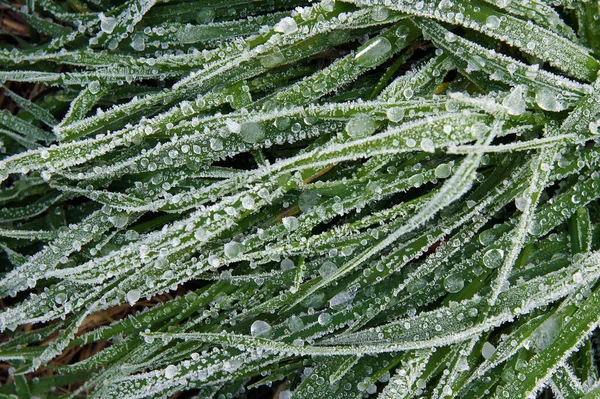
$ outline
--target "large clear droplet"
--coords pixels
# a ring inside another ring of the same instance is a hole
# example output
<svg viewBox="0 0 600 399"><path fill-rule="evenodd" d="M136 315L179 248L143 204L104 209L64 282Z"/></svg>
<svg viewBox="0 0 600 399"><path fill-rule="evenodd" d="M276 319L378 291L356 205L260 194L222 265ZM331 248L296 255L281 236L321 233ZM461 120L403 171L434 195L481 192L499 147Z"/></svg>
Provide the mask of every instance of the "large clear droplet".
<svg viewBox="0 0 600 399"><path fill-rule="evenodd" d="M392 51L392 46L389 40L383 36L369 40L355 55L355 61L359 64L365 67L372 67L377 65L386 60L390 55Z"/></svg>

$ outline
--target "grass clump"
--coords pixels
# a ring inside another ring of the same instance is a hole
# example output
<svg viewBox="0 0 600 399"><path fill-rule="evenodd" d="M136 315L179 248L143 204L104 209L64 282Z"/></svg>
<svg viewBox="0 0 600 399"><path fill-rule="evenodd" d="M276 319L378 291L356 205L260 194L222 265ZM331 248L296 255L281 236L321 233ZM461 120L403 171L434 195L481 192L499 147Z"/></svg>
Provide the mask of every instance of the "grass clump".
<svg viewBox="0 0 600 399"><path fill-rule="evenodd" d="M600 160L597 141L600 121L600 31L598 3L579 1L486 1L290 0L215 2L206 0L42 1L3 4L0 69L4 95L0 117L0 249L2 398L167 398L182 392L201 398L531 398L552 393L559 398L594 398L599 395L596 332L600 318L600 206Z"/></svg>

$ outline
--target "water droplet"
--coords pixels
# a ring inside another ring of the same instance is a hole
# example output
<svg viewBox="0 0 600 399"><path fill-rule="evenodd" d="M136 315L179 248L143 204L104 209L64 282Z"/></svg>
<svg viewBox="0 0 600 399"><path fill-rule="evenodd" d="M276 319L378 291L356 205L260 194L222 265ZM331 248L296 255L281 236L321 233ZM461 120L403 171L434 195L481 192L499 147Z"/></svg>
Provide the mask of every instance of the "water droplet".
<svg viewBox="0 0 600 399"><path fill-rule="evenodd" d="M423 138L420 143L420 146L423 151L432 153L435 152L435 146L433 142L430 138Z"/></svg>
<svg viewBox="0 0 600 399"><path fill-rule="evenodd" d="M451 174L451 169L450 165L444 163L437 166L434 172L436 178L446 178L450 176Z"/></svg>
<svg viewBox="0 0 600 399"><path fill-rule="evenodd" d="M277 33L278 32L286 34L292 34L298 31L298 26L296 22L293 18L289 17L285 17L276 24L275 23L274 29Z"/></svg>
<svg viewBox="0 0 600 399"><path fill-rule="evenodd" d="M502 104L507 110L510 115L519 115L525 112L526 108L526 103L523 97L523 90L520 86L516 87L503 99Z"/></svg>
<svg viewBox="0 0 600 399"><path fill-rule="evenodd" d="M349 291L342 291L330 299L329 303L330 307L334 308L345 304L351 301L355 296L355 292Z"/></svg>
<svg viewBox="0 0 600 399"><path fill-rule="evenodd" d="M172 379L177 373L177 367L173 365L170 365L166 367L165 372L165 377L168 379Z"/></svg>
<svg viewBox="0 0 600 399"><path fill-rule="evenodd" d="M117 22L116 18L112 17L108 17L104 15L105 14L101 12L99 15L99 18L101 22L100 27L103 32L108 34L112 33L114 29L116 26Z"/></svg>
<svg viewBox="0 0 600 399"><path fill-rule="evenodd" d="M336 265L333 262L329 261L325 261L319 269L319 273L322 278L326 278L336 273L338 269Z"/></svg>
<svg viewBox="0 0 600 399"><path fill-rule="evenodd" d="M495 346L488 342L485 342L482 348L482 356L486 359L490 359L496 350Z"/></svg>
<svg viewBox="0 0 600 399"><path fill-rule="evenodd" d="M256 337L265 336L269 334L272 329L271 325L264 321L260 320L255 320L251 326L250 331L251 336Z"/></svg>
<svg viewBox="0 0 600 399"><path fill-rule="evenodd" d="M515 198L515 205L518 210L522 212L525 211L525 210L529 204L529 199L524 197L519 197Z"/></svg>
<svg viewBox="0 0 600 399"><path fill-rule="evenodd" d="M264 139L265 135L264 129L261 124L254 122L244 122L240 127L240 132L243 140L248 143L255 143L260 142Z"/></svg>
<svg viewBox="0 0 600 399"><path fill-rule="evenodd" d="M450 293L457 293L461 291L464 287L464 280L460 275L456 274L452 274L447 276L444 280L443 285L444 283L444 288Z"/></svg>
<svg viewBox="0 0 600 399"><path fill-rule="evenodd" d="M555 94L551 91L545 88L540 88L542 89L537 90L535 94L535 100L537 105L544 110L554 112L558 112L563 110L564 108L557 98Z"/></svg>
<svg viewBox="0 0 600 399"><path fill-rule="evenodd" d="M295 268L295 264L294 263L291 259L287 258L285 258L281 261L280 266L281 270L283 271L292 270Z"/></svg>
<svg viewBox="0 0 600 399"><path fill-rule="evenodd" d="M346 126L346 131L350 137L355 138L360 138L368 136L372 134L376 129L376 124L374 120L369 116L365 114L357 114L351 118L348 122Z"/></svg>
<svg viewBox="0 0 600 399"><path fill-rule="evenodd" d="M42 150L40 153L40 157L45 160L50 158L50 154L49 151L45 150Z"/></svg>
<svg viewBox="0 0 600 399"><path fill-rule="evenodd" d="M332 318L330 314L323 312L325 313L321 313L318 317L318 323L323 326L327 325L331 322L331 318Z"/></svg>
<svg viewBox="0 0 600 399"><path fill-rule="evenodd" d="M97 81L92 81L88 86L88 90L93 94L98 94L100 91L101 87L99 82Z"/></svg>
<svg viewBox="0 0 600 399"><path fill-rule="evenodd" d="M494 15L491 15L487 17L485 25L490 29L497 29L500 27L501 21L498 17Z"/></svg>
<svg viewBox="0 0 600 399"><path fill-rule="evenodd" d="M289 318L287 323L290 329L293 333L300 331L305 327L304 323L298 316L294 315L293 315Z"/></svg>
<svg viewBox="0 0 600 399"><path fill-rule="evenodd" d="M128 291L126 295L126 298L129 304L132 306L140 299L141 294L139 290L134 289L129 291Z"/></svg>
<svg viewBox="0 0 600 399"><path fill-rule="evenodd" d="M399 107L392 107L386 111L386 115L388 119L392 122L396 123L402 120L405 116L405 111L403 108Z"/></svg>
<svg viewBox="0 0 600 399"><path fill-rule="evenodd" d="M293 216L289 216L291 217L286 217L282 219L282 222L285 228L289 231L294 231L299 228L299 222L297 218Z"/></svg>
<svg viewBox="0 0 600 399"><path fill-rule="evenodd" d="M126 215L115 215L111 217L109 217L110 222L112 223L114 227L118 228L122 228L126 226L130 218Z"/></svg>
<svg viewBox="0 0 600 399"><path fill-rule="evenodd" d="M130 45L133 49L137 51L141 51L145 50L145 39L143 35L139 34L136 34L132 39Z"/></svg>
<svg viewBox="0 0 600 399"><path fill-rule="evenodd" d="M223 148L223 141L217 138L211 138L210 141L210 148L215 151L221 151Z"/></svg>
<svg viewBox="0 0 600 399"><path fill-rule="evenodd" d="M241 201L244 209L251 210L255 208L255 200L251 196L247 195L243 197Z"/></svg>
<svg viewBox="0 0 600 399"><path fill-rule="evenodd" d="M483 262L485 267L492 269L498 268L502 264L504 257L504 250L495 248L487 251L483 256Z"/></svg>
<svg viewBox="0 0 600 399"><path fill-rule="evenodd" d="M382 6L376 6L372 8L371 12L371 16L373 20L379 22L383 21L387 19L389 15L389 12L387 8Z"/></svg>
<svg viewBox="0 0 600 399"><path fill-rule="evenodd" d="M224 245L224 254L229 258L233 258L238 256L242 253L243 249L243 245L239 242L235 241L232 241Z"/></svg>
<svg viewBox="0 0 600 399"><path fill-rule="evenodd" d="M362 49L355 54L354 58L357 63L365 67L373 67L386 60L390 55L392 51L392 46L389 40L384 37L380 37L369 40Z"/></svg>

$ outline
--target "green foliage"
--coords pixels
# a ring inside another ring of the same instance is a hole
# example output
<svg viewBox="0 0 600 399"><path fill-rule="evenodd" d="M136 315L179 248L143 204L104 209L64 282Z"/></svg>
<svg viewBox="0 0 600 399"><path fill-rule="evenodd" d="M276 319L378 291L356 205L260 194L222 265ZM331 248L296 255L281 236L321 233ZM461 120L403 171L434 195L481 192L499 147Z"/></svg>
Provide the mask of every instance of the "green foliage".
<svg viewBox="0 0 600 399"><path fill-rule="evenodd" d="M600 391L595 334L600 320L600 159L598 127L600 123L600 29L597 4L585 1L409 0L285 0L216 2L207 0L39 1L10 9L30 25L29 40L3 33L0 54L1 89L19 111L0 110L0 297L0 361L10 366L7 383L0 387L0 398L165 398L184 390L201 398L262 397L265 387L279 386L279 398L534 398L547 388L558 398L595 398ZM34 99L19 90L30 82L45 87ZM129 304L128 316L112 319L110 309ZM101 317L109 319L100 326L89 321Z"/></svg>

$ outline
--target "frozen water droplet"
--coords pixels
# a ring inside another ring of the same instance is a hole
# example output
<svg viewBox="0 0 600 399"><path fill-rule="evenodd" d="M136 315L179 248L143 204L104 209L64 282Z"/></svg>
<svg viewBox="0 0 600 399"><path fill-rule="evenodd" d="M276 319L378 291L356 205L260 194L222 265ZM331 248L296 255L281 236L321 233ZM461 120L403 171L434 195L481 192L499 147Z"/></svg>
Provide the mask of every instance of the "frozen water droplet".
<svg viewBox="0 0 600 399"><path fill-rule="evenodd" d="M290 329L293 333L300 331L305 327L304 323L298 316L294 315L292 315L288 320L288 325Z"/></svg>
<svg viewBox="0 0 600 399"><path fill-rule="evenodd" d="M244 208L248 210L251 210L255 208L255 200L251 196L247 195L243 197L241 201Z"/></svg>
<svg viewBox="0 0 600 399"><path fill-rule="evenodd" d="M235 134L240 133L241 127L241 125L237 122L230 119L229 119L225 121L225 124L228 129L230 132Z"/></svg>
<svg viewBox="0 0 600 399"><path fill-rule="evenodd" d="M332 318L330 314L324 312L319 315L317 320L319 324L323 326L327 325L331 322L331 318Z"/></svg>
<svg viewBox="0 0 600 399"><path fill-rule="evenodd" d="M421 141L420 146L423 151L432 153L435 152L435 146L433 142L430 138L423 138Z"/></svg>
<svg viewBox="0 0 600 399"><path fill-rule="evenodd" d="M485 342L482 348L482 356L486 359L490 359L496 350L495 346L488 342Z"/></svg>
<svg viewBox="0 0 600 399"><path fill-rule="evenodd" d="M165 372L165 377L168 379L172 379L177 373L177 367L173 365L170 365L166 367Z"/></svg>
<svg viewBox="0 0 600 399"><path fill-rule="evenodd" d="M92 81L88 86L88 90L93 94L98 94L100 91L101 87L99 82L97 81Z"/></svg>
<svg viewBox="0 0 600 399"><path fill-rule="evenodd" d="M376 129L376 124L374 120L369 116L365 114L357 114L351 118L348 122L346 126L346 131L350 137L355 138L360 138L368 136L372 134Z"/></svg>
<svg viewBox="0 0 600 399"><path fill-rule="evenodd" d="M244 122L240 127L240 132L243 140L248 143L255 143L260 142L264 139L265 135L264 129L262 125L258 123L254 122Z"/></svg>
<svg viewBox="0 0 600 399"><path fill-rule="evenodd" d="M575 283L579 284L583 282L583 276L581 272L577 272L573 274L572 278Z"/></svg>
<svg viewBox="0 0 600 399"><path fill-rule="evenodd" d="M297 218L293 216L289 216L291 217L286 217L282 219L282 222L285 228L289 231L294 231L299 228L299 222Z"/></svg>
<svg viewBox="0 0 600 399"><path fill-rule="evenodd" d="M102 31L109 34L113 32L113 31L116 26L117 22L116 18L110 17L105 16L102 12L99 14L99 18L101 22L100 26Z"/></svg>
<svg viewBox="0 0 600 399"><path fill-rule="evenodd" d="M235 241L232 241L224 245L224 252L225 256L229 258L233 258L238 256L242 253L243 249L243 245L239 242Z"/></svg>
<svg viewBox="0 0 600 399"><path fill-rule="evenodd" d="M285 258L281 261L280 266L281 270L283 271L292 270L295 268L295 264L294 263L291 259L287 258Z"/></svg>
<svg viewBox="0 0 600 399"><path fill-rule="evenodd" d="M503 99L502 104L507 110L510 115L519 115L525 112L526 108L526 103L523 97L523 90L520 86L516 87Z"/></svg>
<svg viewBox="0 0 600 399"><path fill-rule="evenodd" d="M296 22L293 18L289 17L285 17L276 24L275 23L274 29L275 31L286 34L292 34L298 31L298 26Z"/></svg>
<svg viewBox="0 0 600 399"><path fill-rule="evenodd" d="M50 154L49 151L48 151L44 149L40 153L40 157L45 160L50 158Z"/></svg>
<svg viewBox="0 0 600 399"><path fill-rule="evenodd" d="M280 391L278 399L291 399L292 397L292 392L288 390L284 390L286 391Z"/></svg>
<svg viewBox="0 0 600 399"><path fill-rule="evenodd" d="M488 268L493 269L497 268L502 264L504 257L504 250L495 248L487 251L483 256L483 264Z"/></svg>
<svg viewBox="0 0 600 399"><path fill-rule="evenodd" d="M133 37L130 44L133 49L137 51L144 51L145 49L145 39L143 35L139 34Z"/></svg>
<svg viewBox="0 0 600 399"><path fill-rule="evenodd" d="M55 299L54 297L56 303L60 305L65 303L67 300L67 295L64 293L58 293L57 295L56 293Z"/></svg>
<svg viewBox="0 0 600 399"><path fill-rule="evenodd" d="M389 40L384 37L380 37L369 40L362 49L355 54L354 58L357 63L365 67L373 67L386 60L390 55L392 51L392 46Z"/></svg>
<svg viewBox="0 0 600 399"><path fill-rule="evenodd" d="M333 262L329 261L325 261L319 269L319 273L322 278L326 278L336 273L338 269L336 265Z"/></svg>
<svg viewBox="0 0 600 399"><path fill-rule="evenodd" d="M498 17L494 15L491 15L487 17L485 25L490 29L497 29L500 27L501 21Z"/></svg>
<svg viewBox="0 0 600 399"><path fill-rule="evenodd" d="M345 304L351 301L355 296L355 292L349 291L342 291L330 299L329 304L331 308L334 308Z"/></svg>
<svg viewBox="0 0 600 399"><path fill-rule="evenodd" d="M267 322L260 320L258 320L253 322L251 326L250 331L251 336L256 337L265 336L269 334L272 328Z"/></svg>
<svg viewBox="0 0 600 399"><path fill-rule="evenodd" d="M545 88L540 88L542 89L537 90L535 94L535 100L537 105L544 110L554 112L558 112L564 109L562 105L557 98L555 94L551 91Z"/></svg>
<svg viewBox="0 0 600 399"><path fill-rule="evenodd" d="M109 218L110 222L117 228L122 228L126 226L130 218L126 215L116 215Z"/></svg>
<svg viewBox="0 0 600 399"><path fill-rule="evenodd" d="M446 396L450 396L452 395L453 391L450 385L445 385L443 389L443 395Z"/></svg>
<svg viewBox="0 0 600 399"><path fill-rule="evenodd" d="M448 164L444 163L437 166L434 172L436 178L446 178L450 176L451 174L451 168Z"/></svg>
<svg viewBox="0 0 600 399"><path fill-rule="evenodd" d="M320 197L320 194L314 191L303 191L300 195L299 199L298 204L302 212L306 212L313 208L319 201Z"/></svg>
<svg viewBox="0 0 600 399"><path fill-rule="evenodd" d="M388 109L386 113L387 118L392 122L396 123L402 120L405 116L405 111L403 108L399 107L393 107L389 109Z"/></svg>
<svg viewBox="0 0 600 399"><path fill-rule="evenodd" d="M464 287L464 280L460 275L456 274L452 274L447 276L444 280L444 288L450 293L456 293L461 291Z"/></svg>
<svg viewBox="0 0 600 399"><path fill-rule="evenodd" d="M526 209L529 203L529 199L524 197L518 197L516 198L515 199L515 205L518 210L522 212Z"/></svg>
<svg viewBox="0 0 600 399"><path fill-rule="evenodd" d="M389 12L387 8L382 6L376 6L372 8L371 12L371 16L373 20L379 22L383 21L387 19L389 15Z"/></svg>
<svg viewBox="0 0 600 399"><path fill-rule="evenodd" d="M215 151L221 151L223 148L223 141L218 138L211 138L210 141L210 148Z"/></svg>
<svg viewBox="0 0 600 399"><path fill-rule="evenodd" d="M132 307L140 298L141 294L139 290L134 289L127 292L126 297L127 300Z"/></svg>

